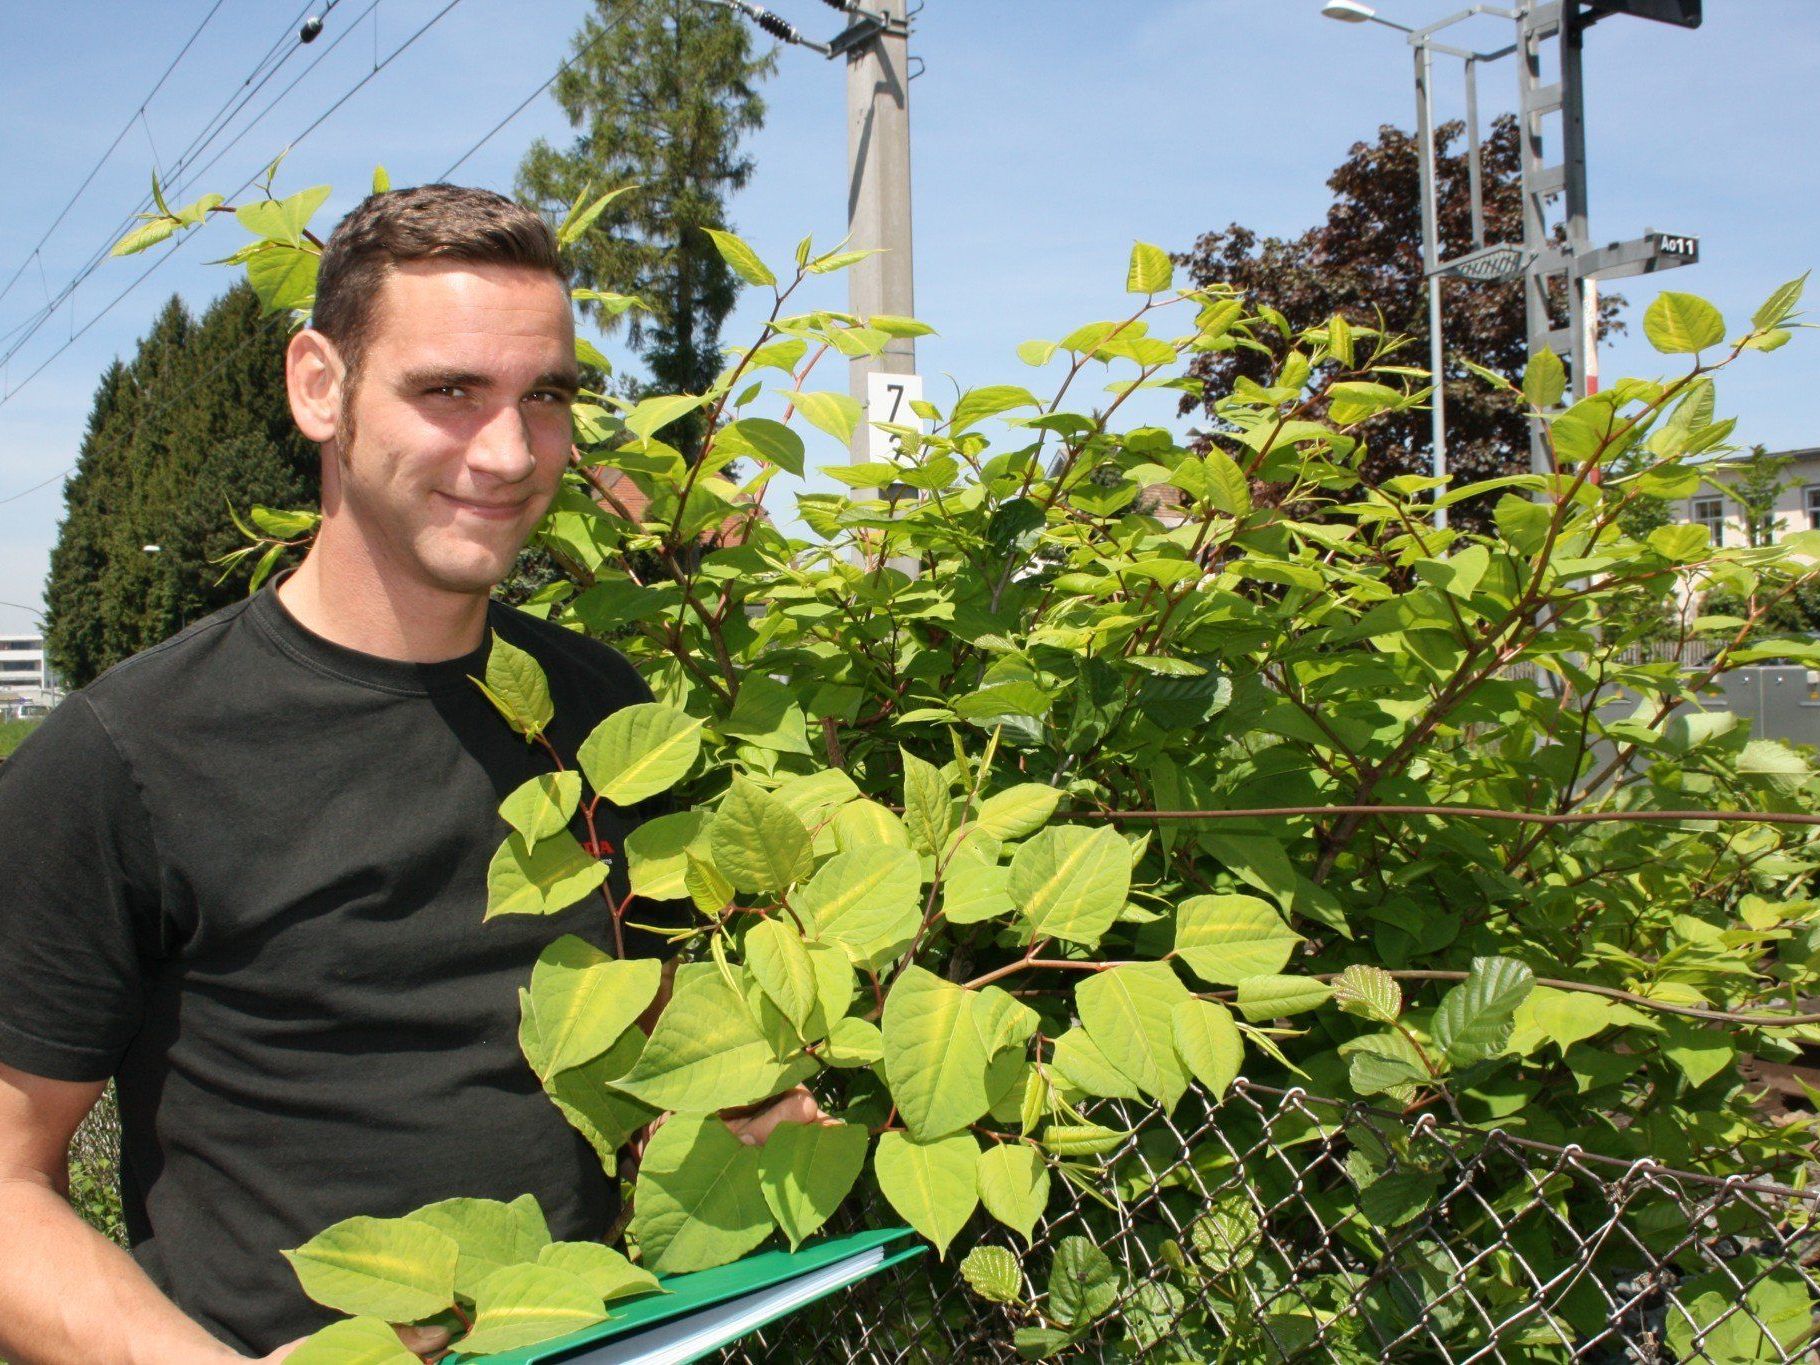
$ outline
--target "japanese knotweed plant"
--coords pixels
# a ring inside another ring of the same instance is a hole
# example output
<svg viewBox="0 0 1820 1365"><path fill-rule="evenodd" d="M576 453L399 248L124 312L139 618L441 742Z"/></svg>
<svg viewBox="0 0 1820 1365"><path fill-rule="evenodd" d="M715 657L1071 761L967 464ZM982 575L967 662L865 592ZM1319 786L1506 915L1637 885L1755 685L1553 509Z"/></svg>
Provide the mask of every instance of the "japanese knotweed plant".
<svg viewBox="0 0 1820 1365"><path fill-rule="evenodd" d="M1795 1169L1813 1152L1812 1116L1760 1111L1733 1064L1742 1054L1784 1060L1820 1035L1797 1001L1820 991L1816 778L1809 757L1707 704L1716 679L1765 658L1820 664L1820 643L1757 630L1775 604L1815 578L1820 532L1757 548L1715 545L1698 524L1627 533L1647 499L1682 500L1726 468L1732 422L1716 416L1715 373L1789 341L1803 282L1780 287L1740 330L1695 296L1663 293L1643 317L1644 335L1683 368L1563 405L1564 367L1544 350L1517 382L1462 360L1450 383L1484 382L1543 427L1548 468L1467 485L1368 473L1376 419L1426 403L1428 375L1401 363L1403 342L1354 317L1294 322L1224 287L1176 288L1166 253L1139 243L1127 269L1130 311L1018 349L1033 377L916 405L889 463L843 462L864 413L847 395L811 387L816 366L930 330L913 319L788 309L803 283L858 258L801 245L783 279L737 237L716 235L730 266L775 301L760 332L706 392L579 403L572 469L535 541L564 570L529 609L615 643L639 664L659 701L621 713L502 811L512 829L491 870L489 913L548 913L603 891L604 872L573 829L594 801L668 790L676 812L641 825L622 850L634 894L693 906L672 997L648 1038L632 1022L659 989L655 968L570 937L550 945L523 997L526 1060L607 1162L628 1134L662 1113L631 1191L637 1266L658 1273L706 1266L816 1231L844 1200L885 1202L938 1248L1027 1242L1053 1205L1119 1200L1180 1155L1110 1119L1134 1105L1205 1114L1238 1075L1718 1175ZM1062 1243L1049 1270L968 1254L968 1282L1022 1317L1021 1350L1065 1351L1117 1304L1126 1345L1205 1353L1302 1338L1346 1286L1308 1286L1269 1322L1249 1321L1234 1285L1266 1204L1205 1208L1177 1187L1161 1193L1188 1240L1145 1234L1175 1275L1130 1293L1090 1241ZM1393 1152L1338 1127L1314 1135L1350 1153L1332 1212L1366 1263L1434 1192ZM236 255L273 308L306 309L313 276L309 193L238 210L256 240ZM1269 383L1240 380L1194 439L1118 419L1134 392L1201 388L1182 371L1195 352L1234 347L1270 358ZM743 1146L714 1116L806 1082L836 1120ZM533 666L499 649L486 685L528 736L548 700ZM835 491L798 491L788 520L764 500L810 460L805 426L825 435ZM1638 1237L1674 1256L1688 1231L1642 1196ZM693 463L661 438L670 422L702 411L707 435ZM1508 1262L1488 1257L1476 1274L1526 1293ZM1745 604L1742 614L1702 615L1711 588ZM589 229L601 203L572 211L562 240ZM1524 1251L1545 1280L1560 1254L1540 1244ZM1103 369L1111 382L1091 403L1076 396Z"/></svg>

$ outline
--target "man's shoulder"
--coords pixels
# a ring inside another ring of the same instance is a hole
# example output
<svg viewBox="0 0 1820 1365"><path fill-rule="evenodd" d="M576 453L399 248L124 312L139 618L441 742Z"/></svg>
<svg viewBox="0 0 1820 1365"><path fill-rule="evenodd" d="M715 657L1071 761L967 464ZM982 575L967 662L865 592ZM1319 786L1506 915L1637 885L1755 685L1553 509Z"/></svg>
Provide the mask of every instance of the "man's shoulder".
<svg viewBox="0 0 1820 1365"><path fill-rule="evenodd" d="M231 604L191 624L174 635L113 665L81 690L83 697L99 712L143 704L168 705L196 668L205 667L244 625L251 597Z"/></svg>
<svg viewBox="0 0 1820 1365"><path fill-rule="evenodd" d="M496 601L491 604L490 625L511 643L530 652L546 670L578 673L588 680L624 695L615 699L618 704L649 700L650 690L628 659L612 646L512 606Z"/></svg>

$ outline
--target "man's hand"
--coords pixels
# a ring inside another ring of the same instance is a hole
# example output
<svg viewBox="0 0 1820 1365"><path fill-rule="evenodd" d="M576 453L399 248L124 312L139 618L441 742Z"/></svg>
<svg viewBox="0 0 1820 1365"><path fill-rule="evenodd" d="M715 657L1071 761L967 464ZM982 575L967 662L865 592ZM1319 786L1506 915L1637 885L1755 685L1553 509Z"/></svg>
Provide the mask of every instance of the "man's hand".
<svg viewBox="0 0 1820 1365"><path fill-rule="evenodd" d="M440 1327L394 1326L405 1348L420 1356L430 1357L440 1354L448 1347L452 1339L450 1331ZM279 1365L290 1357L308 1338L306 1337L290 1342L268 1355L257 1359L254 1365Z"/></svg>
<svg viewBox="0 0 1820 1365"><path fill-rule="evenodd" d="M721 1110L719 1115L728 1128L746 1145L762 1145L778 1124L787 1122L833 1124L838 1122L822 1110L812 1093L800 1084L782 1094L752 1105Z"/></svg>

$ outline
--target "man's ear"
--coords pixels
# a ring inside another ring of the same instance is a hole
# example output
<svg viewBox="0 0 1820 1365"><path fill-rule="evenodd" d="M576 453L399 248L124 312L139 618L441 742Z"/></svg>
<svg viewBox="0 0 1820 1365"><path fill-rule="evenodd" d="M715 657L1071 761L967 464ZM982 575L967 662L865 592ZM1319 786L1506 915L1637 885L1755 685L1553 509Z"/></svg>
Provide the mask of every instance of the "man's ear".
<svg viewBox="0 0 1820 1365"><path fill-rule="evenodd" d="M335 439L341 415L345 368L332 340L313 328L304 328L292 337L286 353L286 381L288 398L294 421L304 436L313 442L326 443Z"/></svg>

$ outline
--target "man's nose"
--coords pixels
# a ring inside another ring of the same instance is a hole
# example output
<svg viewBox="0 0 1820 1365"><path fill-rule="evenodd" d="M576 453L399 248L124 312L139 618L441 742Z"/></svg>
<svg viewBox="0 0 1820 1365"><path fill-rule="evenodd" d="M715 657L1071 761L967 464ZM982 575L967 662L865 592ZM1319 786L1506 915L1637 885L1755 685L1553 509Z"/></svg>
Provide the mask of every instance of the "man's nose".
<svg viewBox="0 0 1820 1365"><path fill-rule="evenodd" d="M469 447L467 461L471 469L486 473L502 482L517 482L529 476L536 466L527 423L517 403L498 407L477 430Z"/></svg>

